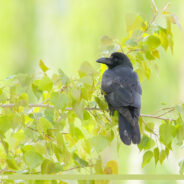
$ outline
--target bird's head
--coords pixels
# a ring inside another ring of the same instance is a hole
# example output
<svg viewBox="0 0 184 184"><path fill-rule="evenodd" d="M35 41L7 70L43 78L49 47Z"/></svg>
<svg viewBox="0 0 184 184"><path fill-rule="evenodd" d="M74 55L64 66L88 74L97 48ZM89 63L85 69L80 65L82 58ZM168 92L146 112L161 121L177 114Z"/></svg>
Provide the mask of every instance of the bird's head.
<svg viewBox="0 0 184 184"><path fill-rule="evenodd" d="M113 52L109 58L104 57L97 60L98 63L102 63L107 65L109 68L113 68L119 65L127 66L132 68L133 69L132 65L128 57L124 54L120 52L114 52L114 54Z"/></svg>

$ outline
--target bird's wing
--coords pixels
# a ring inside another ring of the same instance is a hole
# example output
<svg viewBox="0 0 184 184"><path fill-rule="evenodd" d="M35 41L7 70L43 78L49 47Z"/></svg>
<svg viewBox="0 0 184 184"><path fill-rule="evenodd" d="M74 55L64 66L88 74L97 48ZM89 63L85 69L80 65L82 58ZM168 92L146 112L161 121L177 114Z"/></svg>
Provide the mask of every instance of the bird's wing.
<svg viewBox="0 0 184 184"><path fill-rule="evenodd" d="M142 90L136 73L128 68L119 68L113 72L113 76L110 81L109 79L108 82L112 84L109 86L108 93L106 96L107 100L114 108L118 108L122 106L130 106L139 108L141 105L141 98Z"/></svg>

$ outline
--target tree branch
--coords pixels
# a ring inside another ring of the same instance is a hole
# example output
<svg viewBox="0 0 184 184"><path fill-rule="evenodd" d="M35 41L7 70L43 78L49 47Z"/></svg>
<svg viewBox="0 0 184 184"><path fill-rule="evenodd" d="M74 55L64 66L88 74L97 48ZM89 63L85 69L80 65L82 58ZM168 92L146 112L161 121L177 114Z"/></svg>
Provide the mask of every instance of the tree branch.
<svg viewBox="0 0 184 184"><path fill-rule="evenodd" d="M174 109L169 108L172 110L165 112L167 113L160 114L162 115L159 115L155 116L157 115L146 114L142 114L139 116L146 118L151 118L167 121L167 120L171 121L175 121L177 120L170 118L165 118L160 116L162 116L174 110ZM32 108L36 107L47 108L55 108L54 105L46 104L28 104L29 107ZM97 107L86 107L85 110L90 111L108 111L108 109L104 110L105 109L101 109ZM15 104L0 104L0 107L5 108L10 108L15 107ZM74 109L69 107L64 109L67 111L71 111ZM166 107L165 109L167 109Z"/></svg>

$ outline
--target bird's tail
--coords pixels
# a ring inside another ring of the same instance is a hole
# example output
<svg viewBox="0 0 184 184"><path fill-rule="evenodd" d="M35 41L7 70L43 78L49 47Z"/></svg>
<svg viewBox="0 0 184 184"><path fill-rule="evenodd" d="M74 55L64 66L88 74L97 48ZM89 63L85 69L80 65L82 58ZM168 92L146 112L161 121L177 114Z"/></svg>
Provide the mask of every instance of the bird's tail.
<svg viewBox="0 0 184 184"><path fill-rule="evenodd" d="M139 144L140 142L140 131L138 121L136 121L136 125L133 127L127 119L119 113L119 131L120 137L124 144L129 145L131 144L131 140L134 144Z"/></svg>

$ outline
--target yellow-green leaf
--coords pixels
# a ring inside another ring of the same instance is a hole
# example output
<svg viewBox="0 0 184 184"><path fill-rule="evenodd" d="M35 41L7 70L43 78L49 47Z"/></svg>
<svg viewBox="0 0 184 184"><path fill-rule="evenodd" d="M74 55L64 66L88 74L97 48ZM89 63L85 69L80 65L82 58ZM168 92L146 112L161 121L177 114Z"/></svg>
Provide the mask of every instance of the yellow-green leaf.
<svg viewBox="0 0 184 184"><path fill-rule="evenodd" d="M145 44L148 45L151 50L153 50L157 48L158 46L159 48L160 42L161 44L159 37L158 36L150 35L151 36L147 36L144 41L145 41Z"/></svg>
<svg viewBox="0 0 184 184"><path fill-rule="evenodd" d="M108 37L110 36L105 35L101 37L101 43L104 45L109 45L113 44L113 42L112 38Z"/></svg>
<svg viewBox="0 0 184 184"><path fill-rule="evenodd" d="M159 151L158 147L154 149L154 154L155 164L156 166L159 160Z"/></svg>
<svg viewBox="0 0 184 184"><path fill-rule="evenodd" d="M167 146L173 139L174 131L175 133L175 128L174 126L167 123L163 123L165 124L161 124L159 128L160 140L163 144Z"/></svg>
<svg viewBox="0 0 184 184"><path fill-rule="evenodd" d="M151 160L153 156L153 152L152 151L148 151L144 153L143 158L142 167L143 167L148 164Z"/></svg>
<svg viewBox="0 0 184 184"><path fill-rule="evenodd" d="M107 162L106 165L104 169L104 173L107 174L118 174L118 164L115 160L111 160Z"/></svg>
<svg viewBox="0 0 184 184"><path fill-rule="evenodd" d="M71 101L71 99L65 94L60 94L56 92L55 92L51 94L51 98L50 99L52 104L57 108L62 109L66 107L67 105L68 107Z"/></svg>
<svg viewBox="0 0 184 184"><path fill-rule="evenodd" d="M164 161L166 157L166 155L165 150L161 150L160 155L160 159L159 157L160 160L161 165Z"/></svg>
<svg viewBox="0 0 184 184"><path fill-rule="evenodd" d="M26 152L25 152L23 156L24 158L24 160L27 166L31 169L33 169L42 164L43 160L43 159L42 155L37 152L31 150Z"/></svg>
<svg viewBox="0 0 184 184"><path fill-rule="evenodd" d="M63 167L60 163L54 162L51 160L45 159L42 164L41 167L41 173L44 174L52 174L57 173L63 170Z"/></svg>
<svg viewBox="0 0 184 184"><path fill-rule="evenodd" d="M73 157L77 164L78 164L83 167L87 167L88 166L88 162L82 159L75 153L74 152Z"/></svg>
<svg viewBox="0 0 184 184"><path fill-rule="evenodd" d="M41 59L39 64L42 71L44 72L48 71L49 68L46 66L42 60Z"/></svg>
<svg viewBox="0 0 184 184"><path fill-rule="evenodd" d="M95 149L97 152L101 152L102 151L108 146L109 142L105 137L101 136L95 136L97 137L92 137L90 140L91 144Z"/></svg>
<svg viewBox="0 0 184 184"><path fill-rule="evenodd" d="M41 117L38 122L37 125L37 129L41 132L47 133L47 130L53 127L51 123L46 119L42 117Z"/></svg>
<svg viewBox="0 0 184 184"><path fill-rule="evenodd" d="M145 135L143 135L143 138L142 136L141 141L139 145L138 144L138 149L139 147L140 151L144 149L145 150L147 150L151 148L155 145L155 143L153 139Z"/></svg>
<svg viewBox="0 0 184 184"><path fill-rule="evenodd" d="M180 161L179 163L180 171L179 169L180 174L184 174L184 159Z"/></svg>

